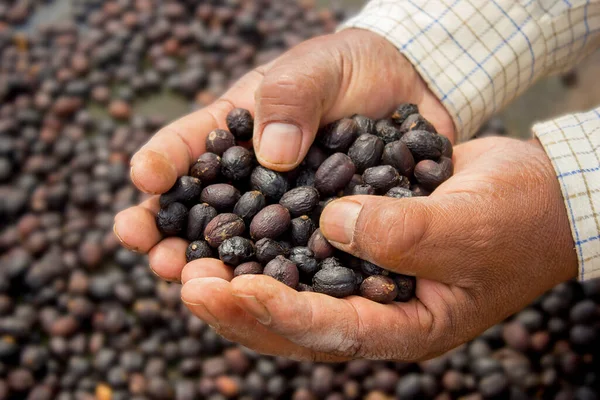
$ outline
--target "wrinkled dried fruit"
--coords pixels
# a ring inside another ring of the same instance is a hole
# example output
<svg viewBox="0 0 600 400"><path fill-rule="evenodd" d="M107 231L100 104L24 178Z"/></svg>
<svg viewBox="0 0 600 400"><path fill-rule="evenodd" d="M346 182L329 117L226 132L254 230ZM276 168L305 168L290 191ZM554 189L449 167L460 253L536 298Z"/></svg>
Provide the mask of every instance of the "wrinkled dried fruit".
<svg viewBox="0 0 600 400"><path fill-rule="evenodd" d="M282 256L278 256L269 262L265 267L263 271L263 274L274 278L292 288L296 288L299 282L299 273L298 269L294 263L288 259Z"/></svg>
<svg viewBox="0 0 600 400"><path fill-rule="evenodd" d="M286 208L290 213L294 217L310 213L319 202L319 192L314 187L306 186L304 187L299 187L292 189L284 194L280 199L279 204Z"/></svg>
<svg viewBox="0 0 600 400"><path fill-rule="evenodd" d="M315 145L314 145L309 148L309 150L302 163L302 165L309 169L316 171L320 166L328 157L327 153L321 148Z"/></svg>
<svg viewBox="0 0 600 400"><path fill-rule="evenodd" d="M335 153L324 161L317 171L315 177L315 186L322 195L331 195L344 188L352 178L355 172L355 167L350 157L342 153Z"/></svg>
<svg viewBox="0 0 600 400"><path fill-rule="evenodd" d="M405 302L409 301L413 298L415 294L416 284L416 277L399 274L393 274L389 276L392 278L396 285L398 289L398 294L395 301L401 302Z"/></svg>
<svg viewBox="0 0 600 400"><path fill-rule="evenodd" d="M190 170L190 175L194 177L199 178L205 185L211 183L215 181L220 177L221 169L221 157L216 154L209 152L202 154L192 166Z"/></svg>
<svg viewBox="0 0 600 400"><path fill-rule="evenodd" d="M255 248L253 243L248 239L238 236L237 236L224 240L218 248L219 258L225 263L234 266L236 266L254 257L255 253Z"/></svg>
<svg viewBox="0 0 600 400"><path fill-rule="evenodd" d="M365 183L373 187L378 193L384 193L393 187L397 186L399 179L399 175L395 168L389 165L378 166L369 168L364 172L362 176Z"/></svg>
<svg viewBox="0 0 600 400"><path fill-rule="evenodd" d="M299 271L302 276L307 278L311 278L319 270L319 266L317 261L314 257L314 253L307 247L298 246L293 248L292 249L289 256L289 259L296 264Z"/></svg>
<svg viewBox="0 0 600 400"><path fill-rule="evenodd" d="M188 209L183 204L175 202L168 205L164 208L161 208L157 214L156 221L157 226L160 232L168 236L174 236L184 232L186 228L188 216Z"/></svg>
<svg viewBox="0 0 600 400"><path fill-rule="evenodd" d="M186 236L188 240L193 241L204 238L204 231L208 223L218 214L216 209L205 203L199 204L192 207L189 211L187 227L187 234Z"/></svg>
<svg viewBox="0 0 600 400"><path fill-rule="evenodd" d="M288 255L288 249L279 242L275 240L268 238L264 238L259 240L255 243L256 251L256 258L260 263L265 264L267 263L279 255L286 256Z"/></svg>
<svg viewBox="0 0 600 400"><path fill-rule="evenodd" d="M315 179L315 172L309 169L305 169L300 171L297 177L295 182L295 186L298 187L307 186L314 187Z"/></svg>
<svg viewBox="0 0 600 400"><path fill-rule="evenodd" d="M355 120L351 118L343 118L330 124L323 128L322 132L318 137L319 143L323 145L326 148L334 152L346 152L358 136L359 128Z"/></svg>
<svg viewBox="0 0 600 400"><path fill-rule="evenodd" d="M380 267L372 263L365 260L361 260L361 265L360 267L362 272L367 275L387 275L388 273L389 272Z"/></svg>
<svg viewBox="0 0 600 400"><path fill-rule="evenodd" d="M453 173L453 165L452 160L446 157L441 157L438 161L428 160L421 160L415 167L414 175L419 184L428 191L433 191L441 184L451 177Z"/></svg>
<svg viewBox="0 0 600 400"><path fill-rule="evenodd" d="M250 261L238 265L234 270L233 274L234 276L238 276L248 274L261 274L263 273L263 269L262 265L258 262L254 261Z"/></svg>
<svg viewBox="0 0 600 400"><path fill-rule="evenodd" d="M354 294L356 290L356 277L353 270L343 267L337 266L332 268L322 269L315 274L313 278L313 290L316 292L326 294L334 297L341 298L349 296Z"/></svg>
<svg viewBox="0 0 600 400"><path fill-rule="evenodd" d="M245 225L243 220L235 214L228 213L218 215L207 224L204 234L205 239L211 247L217 248L224 241L235 236L241 236L245 230Z"/></svg>
<svg viewBox="0 0 600 400"><path fill-rule="evenodd" d="M404 134L400 140L408 147L416 161L419 161L425 159L431 159L436 160L442 155L442 144L438 137L438 135L434 133L422 130L413 130Z"/></svg>
<svg viewBox="0 0 600 400"><path fill-rule="evenodd" d="M432 124L420 115L421 114L415 113L417 114L412 114L406 118L404 122L400 126L401 132L407 132L413 130L424 130L435 133L437 132Z"/></svg>
<svg viewBox="0 0 600 400"><path fill-rule="evenodd" d="M399 198L415 197L415 194L409 189L408 189L401 187L397 186L392 188L385 194L386 197Z"/></svg>
<svg viewBox="0 0 600 400"><path fill-rule="evenodd" d="M415 164L415 161L413 156L406 144L401 141L394 141L386 145L384 149L382 158L383 164L393 166L402 176L412 176Z"/></svg>
<svg viewBox="0 0 600 400"><path fill-rule="evenodd" d="M288 191L289 184L286 178L280 173L268 169L258 165L251 174L251 181L252 189L260 191L267 198L272 201L279 201L283 194Z"/></svg>
<svg viewBox="0 0 600 400"><path fill-rule="evenodd" d="M410 189L414 196L418 197L423 196L427 196L431 193L428 191L420 185L416 184L415 184L410 187Z"/></svg>
<svg viewBox="0 0 600 400"><path fill-rule="evenodd" d="M397 125L400 126L410 115L415 114L419 112L417 105L410 103L406 103L399 105L393 113L391 117L392 121Z"/></svg>
<svg viewBox="0 0 600 400"><path fill-rule="evenodd" d="M159 199L159 203L162 208L172 203L177 202L187 205L194 204L198 199L202 190L200 179L189 176L180 177L169 191L161 195Z"/></svg>
<svg viewBox="0 0 600 400"><path fill-rule="evenodd" d="M231 180L239 180L247 177L251 174L254 164L254 158L251 152L245 148L240 146L232 146L223 153L221 160L221 172L224 177Z"/></svg>
<svg viewBox="0 0 600 400"><path fill-rule="evenodd" d="M226 118L226 123L229 130L237 140L243 141L247 141L251 139L253 134L254 120L251 114L248 110L241 108L235 108L229 112Z"/></svg>
<svg viewBox="0 0 600 400"><path fill-rule="evenodd" d="M356 123L358 127L358 135L370 134L372 135L376 134L375 125L375 121L372 119L362 115L356 114L352 118Z"/></svg>
<svg viewBox="0 0 600 400"><path fill-rule="evenodd" d="M251 221L251 220L258 212L264 208L266 204L266 200L264 196L261 192L257 191L250 191L245 193L240 198L233 208L233 212L243 218L247 222Z"/></svg>
<svg viewBox="0 0 600 400"><path fill-rule="evenodd" d="M227 184L221 183L207 186L201 191L200 200L204 203L206 203L213 207L219 212L232 210L234 206L240 198L240 193L234 186Z"/></svg>
<svg viewBox="0 0 600 400"><path fill-rule="evenodd" d="M186 261L190 262L197 259L204 258L209 258L213 257L212 249L210 247L204 240L198 240L190 243L186 250Z"/></svg>
<svg viewBox="0 0 600 400"><path fill-rule="evenodd" d="M387 144L400 139L402 135L402 131L389 119L381 119L376 124L376 135L380 138Z"/></svg>
<svg viewBox="0 0 600 400"><path fill-rule="evenodd" d="M343 265L339 259L335 257L329 257L322 260L319 264L319 269L326 269L339 267L343 267Z"/></svg>
<svg viewBox="0 0 600 400"><path fill-rule="evenodd" d="M374 188L370 185L366 184L361 184L363 185L358 185L353 188L351 193L349 194L354 195L374 195L376 192Z"/></svg>
<svg viewBox="0 0 600 400"><path fill-rule="evenodd" d="M313 234L309 240L307 247L314 253L314 257L318 260L321 260L326 258L332 256L335 251L335 249L327 240L322 234L320 229L316 229Z"/></svg>
<svg viewBox="0 0 600 400"><path fill-rule="evenodd" d="M394 301L398 294L398 289L394 281L390 277L379 275L375 275L365 278L360 286L360 292L361 296L376 302L385 304Z"/></svg>
<svg viewBox="0 0 600 400"><path fill-rule="evenodd" d="M289 211L284 207L279 204L274 204L263 208L252 220L250 226L250 234L253 239L258 240L264 238L276 238L285 232L290 225L291 219Z"/></svg>
<svg viewBox="0 0 600 400"><path fill-rule="evenodd" d="M221 129L217 129L210 132L206 140L206 151L214 153L220 156L228 149L233 146L235 146L235 139L233 135L228 131Z"/></svg>
<svg viewBox="0 0 600 400"><path fill-rule="evenodd" d="M382 139L376 136L368 134L364 134L357 138L348 151L348 155L352 160L358 172L361 173L366 169L378 165L381 159L385 145Z"/></svg>
<svg viewBox="0 0 600 400"><path fill-rule="evenodd" d="M442 156L450 158L452 158L453 152L453 147L450 141L447 137L442 135L438 135L438 139L441 143L442 147Z"/></svg>
<svg viewBox="0 0 600 400"><path fill-rule="evenodd" d="M305 246L316 228L314 223L308 216L304 215L299 217L298 217L291 220L291 229L290 229L292 244L295 246Z"/></svg>

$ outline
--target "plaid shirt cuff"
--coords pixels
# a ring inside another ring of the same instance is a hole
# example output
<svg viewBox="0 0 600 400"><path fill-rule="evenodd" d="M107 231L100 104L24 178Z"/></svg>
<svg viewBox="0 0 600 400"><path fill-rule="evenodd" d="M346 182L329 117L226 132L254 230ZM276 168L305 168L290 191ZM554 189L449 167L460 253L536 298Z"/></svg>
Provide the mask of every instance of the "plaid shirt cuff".
<svg viewBox="0 0 600 400"><path fill-rule="evenodd" d="M570 115L535 125L533 131L544 147L554 166L562 191L570 222L579 264L579 280L585 280L600 277L600 107L590 112Z"/></svg>
<svg viewBox="0 0 600 400"><path fill-rule="evenodd" d="M371 0L360 14L346 22L341 28L360 28L370 30L388 39L407 57L445 106L454 120L460 141L469 139L483 122L524 91L538 78L550 72L558 72L569 68L597 46L600 32L599 2L575 0L569 1L547 0L533 1L481 0Z"/></svg>

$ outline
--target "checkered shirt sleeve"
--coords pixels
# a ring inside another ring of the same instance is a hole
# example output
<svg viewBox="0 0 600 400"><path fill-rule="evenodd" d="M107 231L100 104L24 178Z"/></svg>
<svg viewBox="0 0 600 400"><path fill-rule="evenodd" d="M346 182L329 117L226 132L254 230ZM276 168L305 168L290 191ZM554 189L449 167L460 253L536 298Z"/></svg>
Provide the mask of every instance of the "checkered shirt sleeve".
<svg viewBox="0 0 600 400"><path fill-rule="evenodd" d="M371 0L359 14L345 23L341 28L362 28L378 33L389 40L407 57L445 106L454 120L459 140L469 139L482 123L518 96L540 77L568 70L600 45L600 0ZM569 216L580 267L580 280L600 276L600 109L587 113L572 115L534 126L534 131L551 158L560 182Z"/></svg>

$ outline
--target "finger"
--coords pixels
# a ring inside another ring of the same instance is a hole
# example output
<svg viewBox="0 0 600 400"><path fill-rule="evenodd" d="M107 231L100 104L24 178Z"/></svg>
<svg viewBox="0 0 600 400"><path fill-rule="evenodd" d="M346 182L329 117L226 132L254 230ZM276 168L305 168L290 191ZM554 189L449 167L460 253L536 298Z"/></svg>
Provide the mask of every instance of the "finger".
<svg viewBox="0 0 600 400"><path fill-rule="evenodd" d="M181 282L184 284L190 280L198 278L207 278L214 277L229 281L233 278L233 273L232 268L224 264L221 260L212 258L205 258L192 261L185 265L181 273Z"/></svg>
<svg viewBox="0 0 600 400"><path fill-rule="evenodd" d="M161 235L156 226L155 219L158 208L158 197L154 196L137 206L131 207L120 212L116 215L113 230L115 234L123 246L131 250L143 253L146 253L161 240Z"/></svg>
<svg viewBox="0 0 600 400"><path fill-rule="evenodd" d="M467 267L459 260L464 260L464 251L471 250L472 244L467 239L474 233L463 228L464 222L473 220L473 207L465 194L445 194L445 195L399 199L371 196L352 196L334 201L325 208L320 219L320 227L324 236L336 247L391 271L412 275L451 284L460 280L462 270ZM477 247L483 244L474 243Z"/></svg>
<svg viewBox="0 0 600 400"><path fill-rule="evenodd" d="M143 192L158 194L167 191L174 183L177 177L187 173L191 164L205 149L206 136L214 129L226 127L225 118L229 111L236 107L240 107L253 110L253 95L262 77L261 71L257 69L245 75L226 93L219 100L205 108L185 116L171 123L162 129L131 158L131 178L134 184Z"/></svg>
<svg viewBox="0 0 600 400"><path fill-rule="evenodd" d="M379 304L361 297L353 296L346 299L339 299L318 293L306 292L298 292L269 277L258 275L244 275L233 279L231 286L238 305L266 327L297 344L321 352L330 353L341 357L398 360L416 360L438 351L442 348L431 339L434 328L434 316L418 299L405 303Z"/></svg>
<svg viewBox="0 0 600 400"><path fill-rule="evenodd" d="M221 335L230 340L263 354L276 355L297 360L342 361L347 359L315 352L297 345L286 339L270 331L239 307L232 295L230 283L225 280L217 278L199 278L187 281L181 291L182 301L194 314L208 323Z"/></svg>
<svg viewBox="0 0 600 400"><path fill-rule="evenodd" d="M183 239L175 237L169 237L156 244L149 252L148 256L150 269L157 275L163 279L170 281L179 282L181 279L181 273L186 263L186 259L185 255L188 242Z"/></svg>

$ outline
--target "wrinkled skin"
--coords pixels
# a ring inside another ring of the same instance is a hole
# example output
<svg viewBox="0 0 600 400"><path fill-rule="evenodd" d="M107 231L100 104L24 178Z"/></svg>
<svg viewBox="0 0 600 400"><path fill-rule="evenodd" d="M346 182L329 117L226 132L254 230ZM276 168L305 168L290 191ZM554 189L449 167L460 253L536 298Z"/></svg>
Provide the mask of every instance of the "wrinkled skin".
<svg viewBox="0 0 600 400"><path fill-rule="evenodd" d="M114 230L125 247L149 254L149 263L154 272L166 280L183 281L182 298L190 310L228 339L263 353L299 359L339 361L355 358L414 360L432 357L468 340L523 307L552 286L577 275L577 260L560 188L549 160L538 142L498 138L480 139L454 147L455 175L439 187L431 196L399 199L383 197L355 196L331 202L323 212L320 224L324 235L337 247L395 272L417 276L417 298L405 303L382 305L360 297L338 299L311 292L298 292L269 277L255 274L233 278L232 270L217 259L203 259L185 263L186 242L179 238L162 238L155 225L159 194L169 190L178 175L186 174L191 162L204 152L204 139L211 130L225 127L225 116L234 107L248 108L255 116L254 144L259 162L266 167L285 172L297 166L313 141L318 126L358 112L377 119L391 113L398 103L415 102L423 115L442 134L454 140L454 128L447 112L420 78L408 61L386 40L368 31L351 30L309 40L272 62L246 75L216 103L176 121L159 131L132 159L131 178L140 190L155 196L117 215ZM261 142L267 124L285 123L285 146L277 145L277 150ZM299 135L289 133L297 127Z"/></svg>

